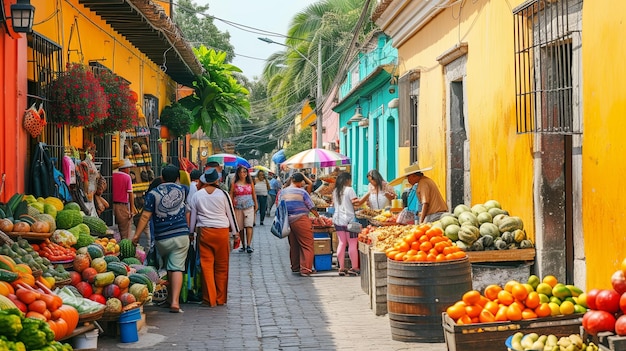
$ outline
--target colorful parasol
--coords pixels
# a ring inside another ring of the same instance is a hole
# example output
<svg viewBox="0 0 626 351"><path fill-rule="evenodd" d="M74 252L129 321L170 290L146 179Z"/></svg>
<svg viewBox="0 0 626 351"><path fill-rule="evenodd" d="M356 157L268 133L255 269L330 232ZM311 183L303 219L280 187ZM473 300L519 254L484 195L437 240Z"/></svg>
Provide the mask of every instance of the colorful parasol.
<svg viewBox="0 0 626 351"><path fill-rule="evenodd" d="M212 155L207 158L207 163L212 161L217 162L225 166L237 167L241 165L247 168L251 167L247 160L239 156L231 154L223 153L219 153L221 154L216 154Z"/></svg>
<svg viewBox="0 0 626 351"><path fill-rule="evenodd" d="M350 165L350 158L334 151L318 148L313 149L305 150L287 159L283 164L293 169L310 168L320 168Z"/></svg>

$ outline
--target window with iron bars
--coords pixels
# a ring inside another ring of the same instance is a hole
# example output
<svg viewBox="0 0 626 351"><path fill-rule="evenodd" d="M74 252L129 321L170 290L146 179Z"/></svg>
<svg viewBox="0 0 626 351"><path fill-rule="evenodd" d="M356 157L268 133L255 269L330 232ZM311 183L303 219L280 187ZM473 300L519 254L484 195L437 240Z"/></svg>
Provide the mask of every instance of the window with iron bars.
<svg viewBox="0 0 626 351"><path fill-rule="evenodd" d="M580 76L577 69L580 62L580 51L575 42L574 34L579 32L580 13L582 6L582 0L529 0L514 9L515 82L516 100L516 124L518 133L581 134L578 109L578 91Z"/></svg>

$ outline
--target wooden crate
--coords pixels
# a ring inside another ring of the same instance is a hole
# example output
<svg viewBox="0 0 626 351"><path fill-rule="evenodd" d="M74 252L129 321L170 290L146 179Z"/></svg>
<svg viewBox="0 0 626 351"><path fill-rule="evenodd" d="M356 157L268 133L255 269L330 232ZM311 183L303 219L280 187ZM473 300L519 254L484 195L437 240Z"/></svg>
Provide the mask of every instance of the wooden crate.
<svg viewBox="0 0 626 351"><path fill-rule="evenodd" d="M384 315L388 313L387 304L387 258L384 252L373 250L370 251L370 287L371 307L375 314L376 315Z"/></svg>
<svg viewBox="0 0 626 351"><path fill-rule="evenodd" d="M359 241L359 267L361 270L361 290L368 295L371 294L370 287L370 245L368 245ZM370 303L370 308L372 307Z"/></svg>
<svg viewBox="0 0 626 351"><path fill-rule="evenodd" d="M496 250L484 251L471 251L467 252L468 258L469 256L470 263L483 262L494 262L517 261L534 261L535 257L535 248L529 248L527 249Z"/></svg>
<svg viewBox="0 0 626 351"><path fill-rule="evenodd" d="M626 351L626 336L618 336L611 332L601 332L594 336L586 332L582 326L580 328L580 333L583 339L587 343L592 342L598 346L601 351Z"/></svg>
<svg viewBox="0 0 626 351"><path fill-rule="evenodd" d="M442 323L444 331L445 340L449 351L501 351L506 349L505 342L508 337L519 331L525 334L533 332L539 334L553 334L559 337L574 334L579 334L582 321L582 314L541 318L529 320L487 323L464 325L458 325L444 312L442 315Z"/></svg>

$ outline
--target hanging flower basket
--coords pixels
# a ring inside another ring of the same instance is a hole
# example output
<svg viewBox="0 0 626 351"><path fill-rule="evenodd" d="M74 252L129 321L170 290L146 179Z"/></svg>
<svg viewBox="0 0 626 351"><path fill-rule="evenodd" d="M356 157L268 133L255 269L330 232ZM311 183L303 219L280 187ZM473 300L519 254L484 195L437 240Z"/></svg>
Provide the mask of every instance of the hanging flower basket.
<svg viewBox="0 0 626 351"><path fill-rule="evenodd" d="M166 106L161 113L160 120L161 125L168 128L170 137L176 138L184 136L189 133L190 128L192 121L192 115L190 111L179 103L176 102L169 106Z"/></svg>
<svg viewBox="0 0 626 351"><path fill-rule="evenodd" d="M109 105L107 112L107 117L100 123L92 125L88 130L98 135L111 134L115 132L124 131L132 127L137 127L139 124L139 118L137 108L137 95L132 93L127 82L116 74L108 70L102 70L96 75L108 99Z"/></svg>
<svg viewBox="0 0 626 351"><path fill-rule="evenodd" d="M73 63L68 65L66 72L60 74L58 78L53 81L48 88L48 97L50 101L50 108L48 112L48 118L51 123L55 123L60 125L79 126L87 127L101 123L107 116L107 111L109 107L108 99L99 81L89 69L89 68L81 64Z"/></svg>

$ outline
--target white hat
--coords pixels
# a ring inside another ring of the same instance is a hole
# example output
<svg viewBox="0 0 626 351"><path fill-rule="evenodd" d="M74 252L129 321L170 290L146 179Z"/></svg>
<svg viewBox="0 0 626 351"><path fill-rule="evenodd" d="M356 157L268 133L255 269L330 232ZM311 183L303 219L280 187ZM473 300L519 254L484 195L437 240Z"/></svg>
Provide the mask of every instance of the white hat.
<svg viewBox="0 0 626 351"><path fill-rule="evenodd" d="M389 185L394 186L399 184L408 176L412 174L426 171L431 170L434 168L432 166L424 168L420 168L418 164L416 163L415 163L404 169L405 173L401 175L393 180L389 182Z"/></svg>
<svg viewBox="0 0 626 351"><path fill-rule="evenodd" d="M117 168L118 169L128 168L136 166L128 159L123 159Z"/></svg>

